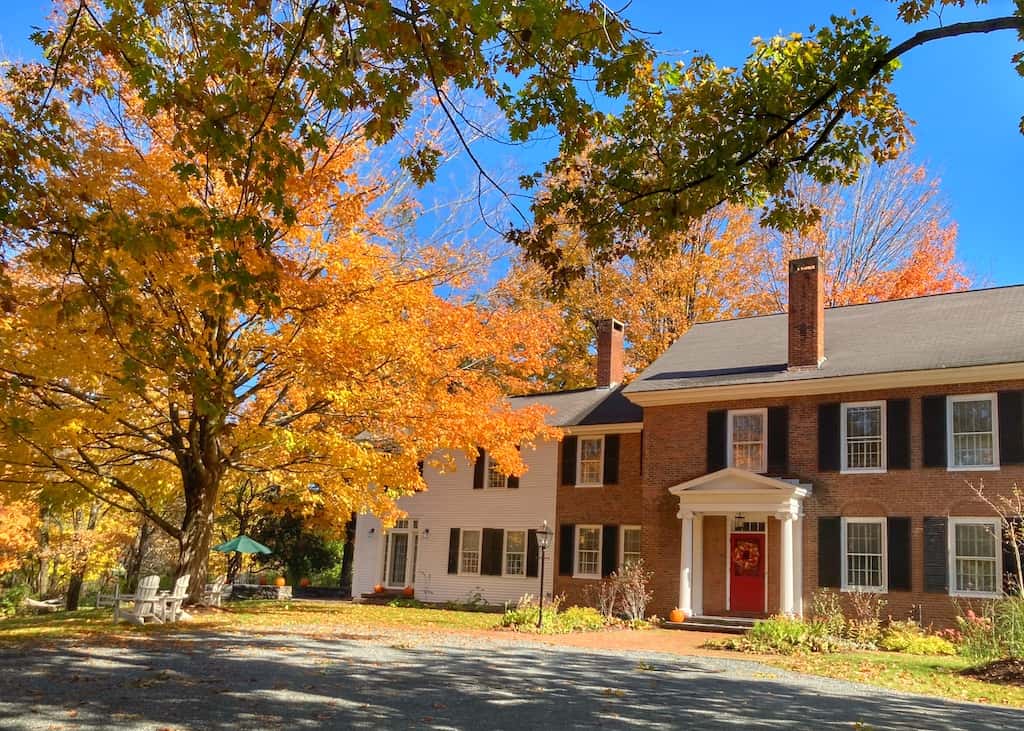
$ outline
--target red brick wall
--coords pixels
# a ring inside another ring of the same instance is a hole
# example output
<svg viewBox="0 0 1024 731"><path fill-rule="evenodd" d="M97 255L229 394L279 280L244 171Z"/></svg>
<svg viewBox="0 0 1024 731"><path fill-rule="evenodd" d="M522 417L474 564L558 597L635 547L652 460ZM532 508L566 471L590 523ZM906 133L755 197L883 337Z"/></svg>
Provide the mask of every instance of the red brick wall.
<svg viewBox="0 0 1024 731"><path fill-rule="evenodd" d="M563 524L642 525L641 434L620 434L619 480L617 485L582 488L561 485L557 486L556 519L559 526ZM567 604L590 604L587 588L599 582L575 579L570 576L555 575L554 594L565 594ZM555 545L556 569L561 545ZM609 427L609 434L614 433L614 427ZM561 540L559 530L556 544Z"/></svg>
<svg viewBox="0 0 1024 731"><path fill-rule="evenodd" d="M724 516L704 516L703 521L703 605L705 615L722 616L726 614L726 587L725 554L727 550L727 524Z"/></svg>
<svg viewBox="0 0 1024 731"><path fill-rule="evenodd" d="M706 473L706 412L711 409L789 406L789 466L791 475L813 485L813 493L804 500L803 561L803 600L806 608L817 585L817 519L821 516L852 516L911 517L912 592L889 592L886 612L896 618L919 614L927 624L948 625L954 620L956 608L949 595L923 593L923 518L927 516L987 516L993 512L972 493L966 482L983 480L989 492L1008 492L1016 482L1024 486L1024 466L1014 466L988 472L950 472L943 468L922 468L921 397L926 395L983 393L1009 389L1024 389L1024 381L992 383L927 387L777 399L653 407L645 408L643 512L643 549L646 563L654 570L654 599L649 610L663 616L678 603L681 522L676 516L679 501L668 493L668 488ZM911 470L892 470L885 474L846 475L817 472L817 406L825 402L875 400L909 398L911 403ZM704 609L708 614L716 607L711 600L719 591L705 561ZM716 520L705 520L705 547L714 540ZM776 539L768 544L777 546L778 524L772 523ZM769 574L777 580L777 567ZM777 557L777 548L768 550Z"/></svg>
<svg viewBox="0 0 1024 731"><path fill-rule="evenodd" d="M789 267L788 346L788 362L790 367L817 367L821 362L824 355L824 302L823 273L821 263L818 257L814 256L791 261Z"/></svg>

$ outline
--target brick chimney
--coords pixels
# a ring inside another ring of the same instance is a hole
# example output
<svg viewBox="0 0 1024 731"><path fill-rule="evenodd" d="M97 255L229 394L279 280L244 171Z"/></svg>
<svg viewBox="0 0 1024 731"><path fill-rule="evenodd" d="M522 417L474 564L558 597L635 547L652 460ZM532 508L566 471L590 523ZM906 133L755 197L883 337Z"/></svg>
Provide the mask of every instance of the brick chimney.
<svg viewBox="0 0 1024 731"><path fill-rule="evenodd" d="M596 326L597 332L597 388L608 388L622 382L624 371L624 324L614 319L606 319L598 322Z"/></svg>
<svg viewBox="0 0 1024 731"><path fill-rule="evenodd" d="M791 260L789 264L788 357L788 368L819 367L825 358L824 343L824 291L822 267L819 257L814 256Z"/></svg>

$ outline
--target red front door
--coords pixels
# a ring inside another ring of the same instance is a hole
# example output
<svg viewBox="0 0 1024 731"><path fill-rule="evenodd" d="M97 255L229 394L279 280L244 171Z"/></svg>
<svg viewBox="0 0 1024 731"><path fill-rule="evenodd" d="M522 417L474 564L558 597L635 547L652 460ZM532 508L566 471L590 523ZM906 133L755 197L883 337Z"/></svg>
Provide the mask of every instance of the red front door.
<svg viewBox="0 0 1024 731"><path fill-rule="evenodd" d="M764 533L732 533L730 544L730 610L736 612L764 613L765 609L765 537Z"/></svg>

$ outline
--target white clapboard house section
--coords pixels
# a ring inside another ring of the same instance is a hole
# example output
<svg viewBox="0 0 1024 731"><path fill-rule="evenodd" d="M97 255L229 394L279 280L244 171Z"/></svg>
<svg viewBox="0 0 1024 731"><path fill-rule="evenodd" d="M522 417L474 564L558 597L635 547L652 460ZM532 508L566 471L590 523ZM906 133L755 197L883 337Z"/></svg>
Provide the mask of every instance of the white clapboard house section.
<svg viewBox="0 0 1024 731"><path fill-rule="evenodd" d="M535 533L546 520L550 531L556 531L556 496L559 477L559 442L546 441L521 448L527 470L520 478L507 478L492 468L486 453L468 456L459 454L456 471L441 472L428 461L423 470L428 490L399 500L399 505L408 517L386 532L375 517L363 514L357 517L353 583L353 597L370 594L378 583L390 592L412 586L417 599L428 602L482 600L490 604L513 603L525 594L539 595L539 553ZM613 319L597 323L597 387L511 398L513 409L539 404L549 409L545 421L569 434L605 434L605 425L642 425L642 410L623 395L621 386L625 327ZM554 543L547 551L544 572L546 597L552 593L554 570Z"/></svg>
<svg viewBox="0 0 1024 731"><path fill-rule="evenodd" d="M488 477L486 453L482 456L483 470L463 455L457 456L457 470L443 473L428 463L423 469L428 490L399 500L399 506L409 517L386 532L375 517L363 514L357 518L353 593L356 597L370 593L378 582L391 591L413 585L417 599L427 602L468 601L477 596L491 605L514 602L527 593L537 596L540 590L535 532L545 520L554 531L557 443L549 441L523 450L522 457L529 470L518 479L518 487L508 485L509 480L497 475L476 489L481 471ZM547 551L545 571L545 595L551 595L553 567L552 550Z"/></svg>

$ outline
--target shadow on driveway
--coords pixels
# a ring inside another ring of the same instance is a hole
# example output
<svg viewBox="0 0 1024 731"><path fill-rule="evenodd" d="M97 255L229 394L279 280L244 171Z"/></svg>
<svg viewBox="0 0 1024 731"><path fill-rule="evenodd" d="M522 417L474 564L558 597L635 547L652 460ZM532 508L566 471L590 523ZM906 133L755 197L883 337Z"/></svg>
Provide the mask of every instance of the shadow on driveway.
<svg viewBox="0 0 1024 731"><path fill-rule="evenodd" d="M550 728L850 728L857 722L876 729L1004 729L1024 727L1024 712L896 694L882 689L804 676L732 659L647 657L532 645L509 645L462 639L431 644L358 635L315 637L261 635L257 640L243 635L193 632L166 639L131 639L119 645L69 642L32 649L0 649L0 729L101 728L144 729L335 728L476 728L499 729Z"/></svg>

